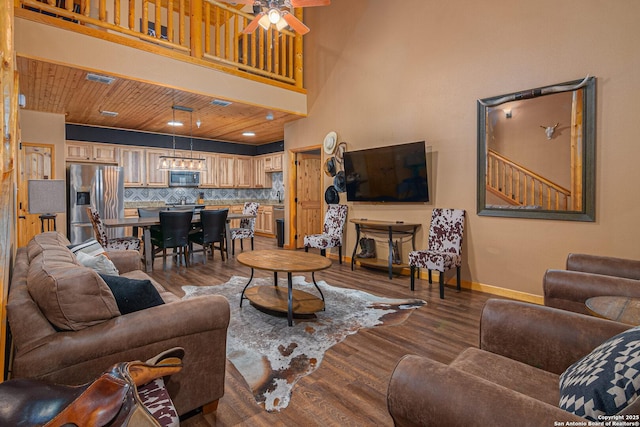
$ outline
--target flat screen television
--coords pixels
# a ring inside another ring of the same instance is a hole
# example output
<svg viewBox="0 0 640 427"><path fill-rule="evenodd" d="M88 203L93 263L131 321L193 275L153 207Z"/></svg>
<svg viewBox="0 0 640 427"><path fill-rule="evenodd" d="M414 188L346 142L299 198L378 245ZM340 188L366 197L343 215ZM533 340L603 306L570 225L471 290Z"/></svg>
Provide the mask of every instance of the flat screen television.
<svg viewBox="0 0 640 427"><path fill-rule="evenodd" d="M427 175L425 141L354 151L348 151L344 153L344 166L346 186L347 200L357 202L429 202L429 197Z"/></svg>

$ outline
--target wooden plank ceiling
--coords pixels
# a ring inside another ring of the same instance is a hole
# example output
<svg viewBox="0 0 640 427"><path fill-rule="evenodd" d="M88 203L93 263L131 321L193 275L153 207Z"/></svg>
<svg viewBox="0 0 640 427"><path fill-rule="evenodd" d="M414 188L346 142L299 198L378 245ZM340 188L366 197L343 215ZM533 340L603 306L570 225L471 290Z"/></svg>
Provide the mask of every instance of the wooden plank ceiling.
<svg viewBox="0 0 640 427"><path fill-rule="evenodd" d="M258 145L284 140L284 124L302 117L296 115L235 102L225 107L211 104L213 97L126 79L118 78L110 85L87 80L87 72L77 68L17 57L20 92L26 96L26 109L66 115L66 123L82 124L168 134L174 133L174 128L166 123L172 120L173 104L192 108L193 137ZM190 135L189 112L175 111L175 119L184 123L183 127L175 127L176 135ZM101 111L118 112L117 118L103 115ZM254 137L242 136L245 131L256 132ZM200 128L196 124L198 119L201 123ZM266 116L274 116L269 121Z"/></svg>

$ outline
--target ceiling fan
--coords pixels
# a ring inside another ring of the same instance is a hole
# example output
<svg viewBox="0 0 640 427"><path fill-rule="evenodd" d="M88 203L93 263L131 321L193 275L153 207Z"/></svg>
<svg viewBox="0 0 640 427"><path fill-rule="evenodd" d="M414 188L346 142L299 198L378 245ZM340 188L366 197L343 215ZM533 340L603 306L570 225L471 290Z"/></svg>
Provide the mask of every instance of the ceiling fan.
<svg viewBox="0 0 640 427"><path fill-rule="evenodd" d="M290 12L292 8L296 8L316 6L326 6L330 4L330 0L222 0L228 3L252 5L254 9L254 13L257 13L256 17L244 28L243 33L248 34L253 33L258 26L267 29L273 24L279 31L288 26L303 36L311 30Z"/></svg>

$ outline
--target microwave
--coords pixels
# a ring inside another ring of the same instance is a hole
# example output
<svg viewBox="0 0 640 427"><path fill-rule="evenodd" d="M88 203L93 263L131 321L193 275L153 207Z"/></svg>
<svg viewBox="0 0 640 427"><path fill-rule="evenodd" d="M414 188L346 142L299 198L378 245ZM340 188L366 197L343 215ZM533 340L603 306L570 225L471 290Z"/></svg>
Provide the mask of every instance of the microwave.
<svg viewBox="0 0 640 427"><path fill-rule="evenodd" d="M198 187L200 184L200 172L188 171L169 171L169 187Z"/></svg>

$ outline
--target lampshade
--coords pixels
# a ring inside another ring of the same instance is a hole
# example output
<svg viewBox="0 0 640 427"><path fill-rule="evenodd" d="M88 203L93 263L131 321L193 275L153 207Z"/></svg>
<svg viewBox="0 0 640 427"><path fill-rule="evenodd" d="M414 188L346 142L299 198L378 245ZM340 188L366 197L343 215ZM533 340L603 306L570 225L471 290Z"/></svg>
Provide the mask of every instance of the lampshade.
<svg viewBox="0 0 640 427"><path fill-rule="evenodd" d="M40 179L36 180L28 180L28 210L30 214L43 214L62 213L66 212L66 189L64 180L55 180Z"/></svg>

